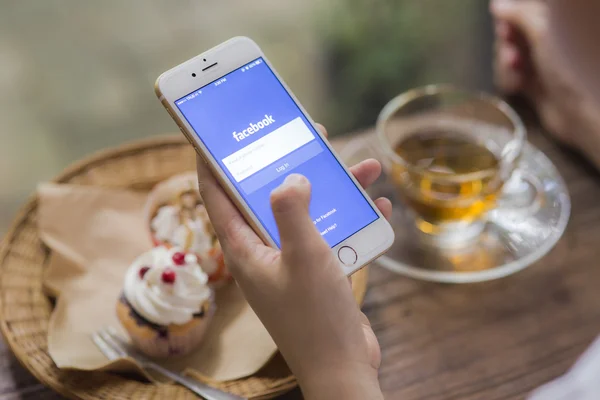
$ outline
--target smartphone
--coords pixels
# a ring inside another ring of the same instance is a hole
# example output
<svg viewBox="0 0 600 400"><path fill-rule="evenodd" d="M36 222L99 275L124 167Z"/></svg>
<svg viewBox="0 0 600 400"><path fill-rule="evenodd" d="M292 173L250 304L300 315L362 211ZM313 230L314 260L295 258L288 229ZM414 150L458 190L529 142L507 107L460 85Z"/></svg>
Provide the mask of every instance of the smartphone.
<svg viewBox="0 0 600 400"><path fill-rule="evenodd" d="M164 106L196 151L208 165L224 189L251 226L266 244L279 249L280 243L277 227L270 206L270 193L291 173L303 174L311 182L312 194L309 209L313 222L338 259L345 273L350 275L389 249L394 239L393 230L357 181L340 160L304 109L276 72L256 43L246 37L235 37L163 73L156 81L155 92Z"/></svg>

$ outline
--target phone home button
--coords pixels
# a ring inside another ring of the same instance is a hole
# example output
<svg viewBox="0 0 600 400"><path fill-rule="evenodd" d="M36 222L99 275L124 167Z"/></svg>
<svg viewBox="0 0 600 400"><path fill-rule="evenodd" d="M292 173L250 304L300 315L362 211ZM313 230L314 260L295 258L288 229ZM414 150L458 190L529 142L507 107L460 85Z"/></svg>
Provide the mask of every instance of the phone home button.
<svg viewBox="0 0 600 400"><path fill-rule="evenodd" d="M338 251L338 257L341 262L345 265L349 266L354 265L357 261L358 257L356 251L352 248L348 246L342 246Z"/></svg>

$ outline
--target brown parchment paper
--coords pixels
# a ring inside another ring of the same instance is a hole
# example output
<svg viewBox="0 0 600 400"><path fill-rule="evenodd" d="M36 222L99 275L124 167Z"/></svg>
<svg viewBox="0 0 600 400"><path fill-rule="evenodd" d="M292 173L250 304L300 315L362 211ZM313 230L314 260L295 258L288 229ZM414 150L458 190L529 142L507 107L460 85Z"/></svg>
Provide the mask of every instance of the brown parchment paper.
<svg viewBox="0 0 600 400"><path fill-rule="evenodd" d="M118 329L126 336L115 315L115 306L122 288L123 278L130 263L141 253L151 248L149 233L142 216L147 195L130 191L88 186L45 184L38 187L40 237L52 251L44 281L45 288L50 295L58 298L49 324L48 351L59 368L86 370L142 371L132 360L126 359L110 362L93 344L89 334L103 327L112 326ZM177 371L192 371L215 380L233 380L256 373L276 352L276 347L270 336L243 297L234 282L216 291L217 311L204 341L198 350L182 358L170 359L161 363Z"/></svg>

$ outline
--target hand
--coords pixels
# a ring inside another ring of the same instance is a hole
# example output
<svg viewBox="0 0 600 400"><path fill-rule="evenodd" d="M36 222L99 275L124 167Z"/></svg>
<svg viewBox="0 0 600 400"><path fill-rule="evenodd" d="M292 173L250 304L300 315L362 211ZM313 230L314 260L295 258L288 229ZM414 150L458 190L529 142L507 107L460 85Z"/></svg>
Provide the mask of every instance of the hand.
<svg viewBox="0 0 600 400"><path fill-rule="evenodd" d="M298 380L307 399L375 399L382 398L378 383L377 373L381 359L379 345L367 319L356 304L350 285L329 247L314 225L308 211L311 192L310 184L305 177L295 174L289 175L281 186L271 193L271 204L281 239L281 251L265 245L247 223L225 193L203 161L197 161L200 191L224 252L227 265L249 303L269 332ZM366 160L350 169L362 186L371 185L381 173L381 165L375 160ZM381 197L374 202L387 218L391 213L391 202Z"/></svg>
<svg viewBox="0 0 600 400"><path fill-rule="evenodd" d="M528 98L538 113L544 127L560 141L585 153L596 165L600 166L600 107L589 95L552 40L549 7L546 0L491 0L491 10L495 19L496 35L496 48L495 75L497 86L507 94L522 94Z"/></svg>

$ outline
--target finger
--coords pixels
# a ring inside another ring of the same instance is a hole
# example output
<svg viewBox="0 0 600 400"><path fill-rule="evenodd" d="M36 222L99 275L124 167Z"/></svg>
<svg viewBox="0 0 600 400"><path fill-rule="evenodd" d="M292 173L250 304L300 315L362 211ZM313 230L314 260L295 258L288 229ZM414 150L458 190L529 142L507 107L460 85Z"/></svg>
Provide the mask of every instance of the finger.
<svg viewBox="0 0 600 400"><path fill-rule="evenodd" d="M490 2L491 10L496 20L495 24L496 42L495 46L496 55L494 65L494 80L496 85L504 94L511 95L524 92L533 72L531 67L530 42L536 40L533 32L539 30L538 24L532 26L530 21L522 21L520 13L527 12L537 15L544 14L538 10L539 4L534 4L529 0L521 0L517 2L510 0L494 0ZM535 18L529 14L528 18Z"/></svg>
<svg viewBox="0 0 600 400"><path fill-rule="evenodd" d="M515 44L521 41L523 35L518 31L517 27L505 20L497 20L495 24L495 28L496 38L504 42Z"/></svg>
<svg viewBox="0 0 600 400"><path fill-rule="evenodd" d="M363 312L360 312L360 320L363 325L369 327L371 326L370 320L368 318Z"/></svg>
<svg viewBox="0 0 600 400"><path fill-rule="evenodd" d="M504 21L515 27L526 36L529 41L536 40L541 32L545 29L547 21L547 6L544 2L537 0L492 0L490 4L490 8L495 18L499 21Z"/></svg>
<svg viewBox="0 0 600 400"><path fill-rule="evenodd" d="M511 34L513 30L511 26L507 21L501 20L496 22L495 27L495 33L497 37L497 38L501 39L505 41L511 41Z"/></svg>
<svg viewBox="0 0 600 400"><path fill-rule="evenodd" d="M363 188L366 188L373 184L379 177L382 171L382 167L380 162L374 159L367 159L352 167L350 169L351 172L359 182Z"/></svg>
<svg viewBox="0 0 600 400"><path fill-rule="evenodd" d="M384 197L382 197L375 200L375 204L379 210L387 220L390 220L392 213L392 204L390 200Z"/></svg>
<svg viewBox="0 0 600 400"><path fill-rule="evenodd" d="M298 256L304 257L309 254L314 253L324 246L329 250L329 246L325 243L313 222L309 214L309 206L311 194L311 187L307 178L298 174L290 174L279 187L274 190L271 194L271 205L280 236L280 244L283 256L297 257Z"/></svg>
<svg viewBox="0 0 600 400"><path fill-rule="evenodd" d="M516 46L512 45L504 45L502 49L500 57L500 61L504 67L513 70L518 70L522 69L523 65L523 57L519 50Z"/></svg>
<svg viewBox="0 0 600 400"><path fill-rule="evenodd" d="M326 137L328 137L328 133L326 128L321 124L317 123L315 123L315 125L320 132Z"/></svg>
<svg viewBox="0 0 600 400"><path fill-rule="evenodd" d="M523 91L525 88L528 74L521 54L516 50L514 46L505 42L497 43L497 49L496 58L494 66L494 75L495 83L500 90L504 93L510 95Z"/></svg>
<svg viewBox="0 0 600 400"><path fill-rule="evenodd" d="M370 363L372 367L376 370L380 368L381 362L381 357L380 346L377 338L371 326L371 324L368 318L365 314L361 312L360 315L360 319L367 344L371 351L368 353L371 357Z"/></svg>
<svg viewBox="0 0 600 400"><path fill-rule="evenodd" d="M233 250L239 252L245 248L258 243L263 243L260 239L248 224L217 181L205 162L197 154L197 169L200 193L212 224L216 234L222 247L229 251ZM243 254L231 254L234 256L243 256Z"/></svg>

